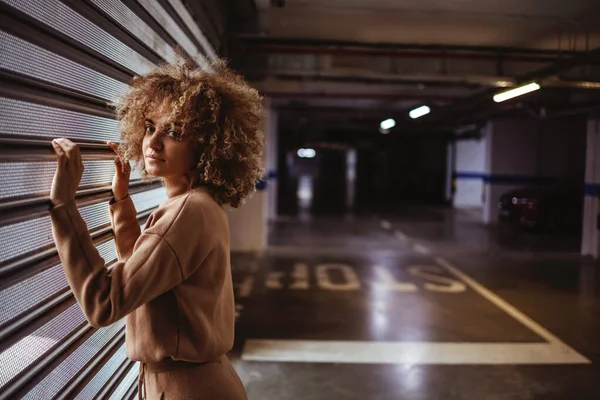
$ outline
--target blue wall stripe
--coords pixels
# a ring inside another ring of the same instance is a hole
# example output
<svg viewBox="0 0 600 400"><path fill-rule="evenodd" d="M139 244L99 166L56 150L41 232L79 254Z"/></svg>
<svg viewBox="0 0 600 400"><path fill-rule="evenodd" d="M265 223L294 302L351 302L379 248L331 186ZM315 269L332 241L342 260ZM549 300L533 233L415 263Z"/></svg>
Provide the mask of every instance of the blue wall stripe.
<svg viewBox="0 0 600 400"><path fill-rule="evenodd" d="M585 194L585 195L600 198L600 184L586 184L584 188Z"/></svg>
<svg viewBox="0 0 600 400"><path fill-rule="evenodd" d="M457 179L482 179L486 178L484 173L474 172L455 172L453 176Z"/></svg>
<svg viewBox="0 0 600 400"><path fill-rule="evenodd" d="M455 172L454 177L457 179L482 179L485 183L498 184L550 184L558 182L559 178L542 177L522 175L506 174L492 174L476 172Z"/></svg>
<svg viewBox="0 0 600 400"><path fill-rule="evenodd" d="M266 180L259 180L256 184L256 190L261 191L266 190L268 186L268 181Z"/></svg>
<svg viewBox="0 0 600 400"><path fill-rule="evenodd" d="M277 171L275 170L272 170L268 171L265 177L264 177L256 183L256 188L258 191L262 191L267 189L269 185L269 181L277 179Z"/></svg>

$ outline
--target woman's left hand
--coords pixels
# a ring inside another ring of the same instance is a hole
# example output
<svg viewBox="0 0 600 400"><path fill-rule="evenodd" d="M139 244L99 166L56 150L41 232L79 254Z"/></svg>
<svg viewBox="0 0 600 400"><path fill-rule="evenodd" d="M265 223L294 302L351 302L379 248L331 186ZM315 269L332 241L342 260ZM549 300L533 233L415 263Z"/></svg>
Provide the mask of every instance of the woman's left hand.
<svg viewBox="0 0 600 400"><path fill-rule="evenodd" d="M60 138L52 140L52 145L57 155L57 159L58 163L56 172L52 184L50 199L54 206L66 203L74 199L84 170L80 152L78 145L67 139Z"/></svg>

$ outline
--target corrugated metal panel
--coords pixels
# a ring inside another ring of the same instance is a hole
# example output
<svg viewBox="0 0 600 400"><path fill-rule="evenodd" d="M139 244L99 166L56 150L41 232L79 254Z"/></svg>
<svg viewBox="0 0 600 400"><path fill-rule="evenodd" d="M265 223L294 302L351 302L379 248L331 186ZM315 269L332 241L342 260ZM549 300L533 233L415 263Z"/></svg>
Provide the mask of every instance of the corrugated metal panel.
<svg viewBox="0 0 600 400"><path fill-rule="evenodd" d="M37 385L23 398L32 400L53 398L79 373L92 358L106 346L109 341L114 338L121 332L124 327L124 320L122 320L104 329L97 331L73 352Z"/></svg>
<svg viewBox="0 0 600 400"><path fill-rule="evenodd" d="M130 369L125 377L121 383L113 393L108 400L119 400L123 399L131 387L131 386L135 384L138 376L139 367L139 363L135 363Z"/></svg>
<svg viewBox="0 0 600 400"><path fill-rule="evenodd" d="M114 79L72 61L14 36L4 31L0 31L0 45L3 55L0 59L0 68L26 75L84 93L92 95L110 101L115 100L126 91L127 85Z"/></svg>
<svg viewBox="0 0 600 400"><path fill-rule="evenodd" d="M27 311L31 310L47 302L49 298L58 293L69 289L67 280L63 270L62 263L55 266L0 291L0 327ZM114 240L111 240L98 246L97 249L106 262L110 263L116 260L117 256ZM13 301L16 298L20 298L19 302Z"/></svg>
<svg viewBox="0 0 600 400"><path fill-rule="evenodd" d="M104 365L83 389L82 389L74 400L88 400L93 398L104 386L117 371L124 361L126 357L125 350L125 345L122 345L117 351Z"/></svg>
<svg viewBox="0 0 600 400"><path fill-rule="evenodd" d="M132 71L139 75L148 72L154 64L100 28L58 0L31 1L27 0L0 0L26 14L90 48Z"/></svg>
<svg viewBox="0 0 600 400"><path fill-rule="evenodd" d="M205 56L201 53L181 28L169 14L160 4L157 0L137 0L159 24L164 27L183 49L201 66L205 66L207 63Z"/></svg>
<svg viewBox="0 0 600 400"><path fill-rule="evenodd" d="M77 140L96 140L104 142L108 140L119 141L119 123L115 120L57 108L4 97L0 97L0 133L10 135L22 135L42 137L66 137Z"/></svg>
<svg viewBox="0 0 600 400"><path fill-rule="evenodd" d="M167 43L157 34L138 16L119 0L90 0L95 4L134 36L143 42L165 60L172 61L175 55L173 48Z"/></svg>
<svg viewBox="0 0 600 400"><path fill-rule="evenodd" d="M184 22L188 28L201 45L204 51L210 59L215 60L217 56L212 47L212 46L206 38L183 3L179 0L169 0L169 2L173 8Z"/></svg>
<svg viewBox="0 0 600 400"><path fill-rule="evenodd" d="M0 192L0 203L15 197L28 197L43 194L48 195L56 168L56 162L43 161L43 162L20 163L18 162L0 162L0 174L2 174ZM111 160L101 160L97 161L83 161L85 169L81 180L80 189L83 189L109 183L114 175L114 162ZM133 169L131 179L135 180L140 178L139 171Z"/></svg>
<svg viewBox="0 0 600 400"><path fill-rule="evenodd" d="M21 373L29 366L38 361L58 344L67 340L76 328L86 322L85 318L78 304L74 304L58 316L30 334L18 341L0 354L0 385L0 391L4 389L7 384Z"/></svg>
<svg viewBox="0 0 600 400"><path fill-rule="evenodd" d="M125 358L123 321L106 328L95 330L86 321L71 292L53 242L47 199L56 167L55 156L50 145L50 138L66 137L80 143L85 170L77 195L77 203L97 249L109 268L116 262L117 255L108 212L111 181L114 175L113 155L104 144L107 140L118 141L120 128L104 104L122 94L128 86L113 77L146 73L154 64L122 42L146 47L163 58L172 60L172 47L143 20L120 0L91 0L96 7L57 0L0 0L9 6L0 35L1 58L0 97L0 359L0 400L17 398L46 399L131 398L136 392L137 364ZM142 228L147 217L167 196L164 186L143 184L138 171L133 170L130 191ZM202 62L203 57L175 20L154 0L143 0L144 11L163 25L176 42ZM201 40L179 1L171 3L200 44ZM43 40L27 30L29 26L44 32L49 40ZM54 52L51 46L59 45L64 46ZM124 31L136 41L126 40Z"/></svg>

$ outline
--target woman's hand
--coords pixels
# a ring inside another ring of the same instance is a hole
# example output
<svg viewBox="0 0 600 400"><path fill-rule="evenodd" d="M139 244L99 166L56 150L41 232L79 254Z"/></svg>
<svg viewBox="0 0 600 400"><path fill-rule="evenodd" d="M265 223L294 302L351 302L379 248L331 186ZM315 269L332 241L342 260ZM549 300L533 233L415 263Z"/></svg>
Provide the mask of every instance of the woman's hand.
<svg viewBox="0 0 600 400"><path fill-rule="evenodd" d="M131 165L127 162L123 162L122 158L118 149L118 145L114 142L108 141L107 145L115 152L116 156L114 160L115 166L115 174L113 178L112 185L112 189L115 201L120 201L128 196L128 192L131 169Z"/></svg>
<svg viewBox="0 0 600 400"><path fill-rule="evenodd" d="M66 203L75 199L76 194L84 169L79 148L75 143L67 139L60 138L52 140L52 145L57 155L57 169L52 184L50 196L50 200L54 206Z"/></svg>

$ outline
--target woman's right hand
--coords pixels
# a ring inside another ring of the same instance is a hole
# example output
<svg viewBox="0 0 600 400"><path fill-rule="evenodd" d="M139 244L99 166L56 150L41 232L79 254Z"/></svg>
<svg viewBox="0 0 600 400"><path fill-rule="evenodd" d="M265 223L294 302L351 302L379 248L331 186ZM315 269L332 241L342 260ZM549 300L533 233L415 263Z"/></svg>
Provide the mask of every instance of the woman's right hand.
<svg viewBox="0 0 600 400"><path fill-rule="evenodd" d="M122 200L128 196L128 192L131 169L131 165L127 162L123 162L122 158L118 149L117 143L109 141L107 145L115 152L116 156L114 160L115 166L115 174L112 183L112 189L114 197L117 202Z"/></svg>

